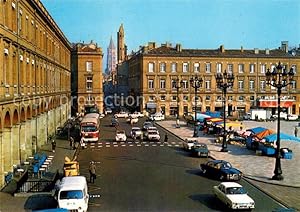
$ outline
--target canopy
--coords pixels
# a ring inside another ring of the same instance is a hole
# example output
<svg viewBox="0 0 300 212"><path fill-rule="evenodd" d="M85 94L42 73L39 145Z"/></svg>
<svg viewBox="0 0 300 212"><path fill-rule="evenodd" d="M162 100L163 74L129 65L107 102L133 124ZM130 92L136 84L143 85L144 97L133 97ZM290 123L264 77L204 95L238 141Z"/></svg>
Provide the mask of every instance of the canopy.
<svg viewBox="0 0 300 212"><path fill-rule="evenodd" d="M243 123L237 122L226 122L226 128L233 127L233 128L236 127L242 127L243 128L244 127ZM223 122L218 124L218 125L222 126L223 128L224 124Z"/></svg>
<svg viewBox="0 0 300 212"><path fill-rule="evenodd" d="M254 135L258 138L261 139L267 136L275 133L276 132L270 129L266 129L266 130L260 132Z"/></svg>
<svg viewBox="0 0 300 212"><path fill-rule="evenodd" d="M205 114L199 113L197 113L196 116L196 120L198 121L202 121L206 118L210 118L211 116Z"/></svg>
<svg viewBox="0 0 300 212"><path fill-rule="evenodd" d="M247 129L247 131L251 131L253 134L257 134L263 131L267 130L267 128L261 127L257 127L255 128Z"/></svg>
<svg viewBox="0 0 300 212"><path fill-rule="evenodd" d="M214 123L223 121L223 119L221 118L213 118L209 119L209 121L214 122Z"/></svg>
<svg viewBox="0 0 300 212"><path fill-rule="evenodd" d="M282 133L280 133L280 140L287 140L296 141L300 142L300 138L294 137L294 136ZM271 134L263 138L267 141L265 142L273 142L277 140L277 133L273 133L275 134Z"/></svg>

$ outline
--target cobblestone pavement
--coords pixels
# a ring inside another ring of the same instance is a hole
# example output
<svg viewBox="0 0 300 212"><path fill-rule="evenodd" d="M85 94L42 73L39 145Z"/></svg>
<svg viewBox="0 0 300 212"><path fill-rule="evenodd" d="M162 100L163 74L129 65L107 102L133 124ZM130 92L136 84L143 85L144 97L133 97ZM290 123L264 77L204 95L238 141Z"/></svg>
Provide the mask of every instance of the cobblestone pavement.
<svg viewBox="0 0 300 212"><path fill-rule="evenodd" d="M283 181L277 181L271 180L275 165L275 157L259 156L252 150L248 150L245 146L237 145L228 145L228 152L220 152L222 145L215 142L215 137L213 136L204 135L200 131L200 137L196 138L199 142L206 143L211 153L211 157L217 159L222 159L230 162L244 173L245 178L265 192L272 196L285 205L300 210L300 203L299 199L300 193L300 143L292 141L281 141L281 146L290 148L293 152L293 160L288 160L282 159L281 162L284 179ZM189 126L183 121L180 122L181 127L176 129L175 120L167 120L165 121L157 122L157 124L179 137L183 139L188 138L192 138L193 134L193 127ZM261 126L276 131L276 122L266 122L244 121L243 123L246 129ZM290 122L282 121L281 126L281 132L293 135L293 130L297 123L298 122Z"/></svg>

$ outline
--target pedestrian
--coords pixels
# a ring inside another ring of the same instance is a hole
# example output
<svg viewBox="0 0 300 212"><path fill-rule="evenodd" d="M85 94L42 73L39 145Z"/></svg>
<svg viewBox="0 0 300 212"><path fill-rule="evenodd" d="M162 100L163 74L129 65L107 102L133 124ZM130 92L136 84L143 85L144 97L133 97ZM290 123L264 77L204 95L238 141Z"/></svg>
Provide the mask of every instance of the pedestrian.
<svg viewBox="0 0 300 212"><path fill-rule="evenodd" d="M70 149L74 149L75 145L74 147L74 139L71 135L69 140L70 148Z"/></svg>
<svg viewBox="0 0 300 212"><path fill-rule="evenodd" d="M52 148L52 152L55 152L56 144L56 142L54 138L53 137L51 142Z"/></svg>
<svg viewBox="0 0 300 212"><path fill-rule="evenodd" d="M94 182L96 178L96 166L93 160L92 162L91 160L89 168L90 178L90 183L94 183Z"/></svg>
<svg viewBox="0 0 300 212"><path fill-rule="evenodd" d="M83 136L80 141L80 145L83 150L85 147L85 142Z"/></svg>
<svg viewBox="0 0 300 212"><path fill-rule="evenodd" d="M168 141L168 134L166 133L165 135L164 142L167 143Z"/></svg>
<svg viewBox="0 0 300 212"><path fill-rule="evenodd" d="M296 126L294 132L295 137L297 137L298 132L298 128Z"/></svg>

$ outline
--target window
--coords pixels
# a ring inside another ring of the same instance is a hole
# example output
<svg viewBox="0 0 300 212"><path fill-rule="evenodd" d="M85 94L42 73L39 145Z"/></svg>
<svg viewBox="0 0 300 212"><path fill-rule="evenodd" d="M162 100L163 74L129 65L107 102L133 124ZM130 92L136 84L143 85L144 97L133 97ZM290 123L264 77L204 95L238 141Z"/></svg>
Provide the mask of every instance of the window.
<svg viewBox="0 0 300 212"><path fill-rule="evenodd" d="M148 89L154 89L154 80L153 79L149 79L148 82Z"/></svg>
<svg viewBox="0 0 300 212"><path fill-rule="evenodd" d="M149 96L149 101L154 101L155 97L156 96Z"/></svg>
<svg viewBox="0 0 300 212"><path fill-rule="evenodd" d="M244 90L244 81L243 80L239 80L238 83L238 89L240 90Z"/></svg>
<svg viewBox="0 0 300 212"><path fill-rule="evenodd" d="M261 73L263 73L263 75L266 71L266 65L265 64L261 64Z"/></svg>
<svg viewBox="0 0 300 212"><path fill-rule="evenodd" d="M176 88L177 80L173 79L172 81L171 88L174 89L178 89Z"/></svg>
<svg viewBox="0 0 300 212"><path fill-rule="evenodd" d="M249 83L249 90L255 90L255 84L254 80L250 80Z"/></svg>
<svg viewBox="0 0 300 212"><path fill-rule="evenodd" d="M296 89L297 86L295 85L297 85L295 80L293 80L292 82L291 80L291 85L289 86L293 89Z"/></svg>
<svg viewBox="0 0 300 212"><path fill-rule="evenodd" d="M150 62L148 65L148 72L154 72L154 63Z"/></svg>
<svg viewBox="0 0 300 212"><path fill-rule="evenodd" d="M89 61L87 61L86 64L86 71L88 72L92 72L93 68L93 62Z"/></svg>
<svg viewBox="0 0 300 212"><path fill-rule="evenodd" d="M205 89L210 90L211 88L211 81L210 80L206 80L205 83Z"/></svg>
<svg viewBox="0 0 300 212"><path fill-rule="evenodd" d="M188 72L189 68L189 64L187 63L183 63L183 72Z"/></svg>
<svg viewBox="0 0 300 212"><path fill-rule="evenodd" d="M198 63L194 63L194 72L200 72L200 64Z"/></svg>
<svg viewBox="0 0 300 212"><path fill-rule="evenodd" d="M227 67L228 73L233 73L233 64L228 64Z"/></svg>
<svg viewBox="0 0 300 212"><path fill-rule="evenodd" d="M249 73L254 73L255 71L255 64L250 64L249 67Z"/></svg>
<svg viewBox="0 0 300 212"><path fill-rule="evenodd" d="M182 88L184 89L188 89L188 81L186 80L182 80Z"/></svg>
<svg viewBox="0 0 300 212"><path fill-rule="evenodd" d="M171 72L177 72L177 63L172 63L171 66Z"/></svg>
<svg viewBox="0 0 300 212"><path fill-rule="evenodd" d="M164 95L162 95L160 99L163 101L167 100L166 99L166 96Z"/></svg>
<svg viewBox="0 0 300 212"><path fill-rule="evenodd" d="M261 81L260 82L260 89L261 91L265 91L266 85L265 81L263 80Z"/></svg>
<svg viewBox="0 0 300 212"><path fill-rule="evenodd" d="M210 63L206 63L205 66L205 72L207 73L211 73L211 64Z"/></svg>
<svg viewBox="0 0 300 212"><path fill-rule="evenodd" d="M171 100L174 101L178 100L177 99L177 96L172 96Z"/></svg>
<svg viewBox="0 0 300 212"><path fill-rule="evenodd" d="M290 67L293 68L294 74L298 73L297 72L297 66L294 64Z"/></svg>
<svg viewBox="0 0 300 212"><path fill-rule="evenodd" d="M240 73L244 73L244 64L239 64L238 67L238 72Z"/></svg>
<svg viewBox="0 0 300 212"><path fill-rule="evenodd" d="M216 97L216 101L222 101L222 95L221 97L220 95Z"/></svg>
<svg viewBox="0 0 300 212"><path fill-rule="evenodd" d="M211 96L207 95L205 98L206 101L210 101L211 100Z"/></svg>
<svg viewBox="0 0 300 212"><path fill-rule="evenodd" d="M218 73L222 73L222 64L221 63L217 63L216 68L216 72Z"/></svg>
<svg viewBox="0 0 300 212"><path fill-rule="evenodd" d="M243 96L239 96L238 99L238 101L244 101L245 99L245 97Z"/></svg>
<svg viewBox="0 0 300 212"><path fill-rule="evenodd" d="M228 101L233 101L233 96L228 96Z"/></svg>
<svg viewBox="0 0 300 212"><path fill-rule="evenodd" d="M184 95L186 96L183 96L183 100L186 101L188 101L189 97L188 99L188 96Z"/></svg>
<svg viewBox="0 0 300 212"><path fill-rule="evenodd" d="M254 101L255 100L255 96L250 96L250 101Z"/></svg>
<svg viewBox="0 0 300 212"><path fill-rule="evenodd" d="M161 81L160 79L160 89L165 89L166 87L166 82L163 78Z"/></svg>
<svg viewBox="0 0 300 212"><path fill-rule="evenodd" d="M91 76L88 76L86 79L86 90L87 92L91 92L93 89L92 90L93 86L93 81Z"/></svg>
<svg viewBox="0 0 300 212"><path fill-rule="evenodd" d="M160 63L160 72L166 72L166 63L162 62L164 63Z"/></svg>

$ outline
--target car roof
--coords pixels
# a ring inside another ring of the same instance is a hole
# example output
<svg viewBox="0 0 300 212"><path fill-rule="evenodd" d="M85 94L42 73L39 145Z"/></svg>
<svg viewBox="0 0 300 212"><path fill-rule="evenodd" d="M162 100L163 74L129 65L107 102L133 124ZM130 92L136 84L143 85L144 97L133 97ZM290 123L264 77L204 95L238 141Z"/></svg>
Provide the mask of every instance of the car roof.
<svg viewBox="0 0 300 212"><path fill-rule="evenodd" d="M132 130L141 130L141 128L139 127L132 127Z"/></svg>
<svg viewBox="0 0 300 212"><path fill-rule="evenodd" d="M125 131L123 130L118 130L117 133L125 133Z"/></svg>
<svg viewBox="0 0 300 212"><path fill-rule="evenodd" d="M243 187L243 186L235 182L222 182L221 184L225 186L226 188L231 187Z"/></svg>

